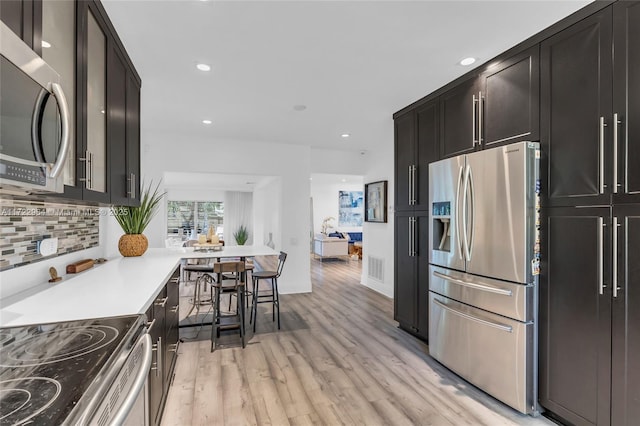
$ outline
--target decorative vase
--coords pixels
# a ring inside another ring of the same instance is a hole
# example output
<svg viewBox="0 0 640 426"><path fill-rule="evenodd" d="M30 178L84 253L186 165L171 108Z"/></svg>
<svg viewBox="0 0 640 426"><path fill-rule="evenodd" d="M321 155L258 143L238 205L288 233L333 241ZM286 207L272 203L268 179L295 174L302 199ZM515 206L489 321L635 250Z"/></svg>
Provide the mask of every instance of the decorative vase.
<svg viewBox="0 0 640 426"><path fill-rule="evenodd" d="M133 257L140 256L145 253L148 247L148 240L144 234L125 234L120 237L118 244L118 248L123 257Z"/></svg>

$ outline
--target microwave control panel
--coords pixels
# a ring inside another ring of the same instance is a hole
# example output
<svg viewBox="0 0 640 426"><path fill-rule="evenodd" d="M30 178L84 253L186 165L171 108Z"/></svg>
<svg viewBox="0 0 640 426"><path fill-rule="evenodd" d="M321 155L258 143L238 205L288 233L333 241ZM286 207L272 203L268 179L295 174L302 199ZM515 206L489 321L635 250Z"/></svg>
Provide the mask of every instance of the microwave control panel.
<svg viewBox="0 0 640 426"><path fill-rule="evenodd" d="M16 163L4 160L0 164L0 178L7 179L7 180L23 182L41 186L46 186L46 177L45 172L42 167Z"/></svg>

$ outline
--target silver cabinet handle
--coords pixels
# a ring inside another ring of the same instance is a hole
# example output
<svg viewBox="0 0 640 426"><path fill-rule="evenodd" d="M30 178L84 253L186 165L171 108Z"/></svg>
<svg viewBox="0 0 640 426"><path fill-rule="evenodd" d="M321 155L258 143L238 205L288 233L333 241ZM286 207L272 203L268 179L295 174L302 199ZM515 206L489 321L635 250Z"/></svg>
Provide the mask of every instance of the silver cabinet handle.
<svg viewBox="0 0 640 426"><path fill-rule="evenodd" d="M156 300L155 305L162 307L166 307L165 306L168 300L168 297L164 297L164 298Z"/></svg>
<svg viewBox="0 0 640 426"><path fill-rule="evenodd" d="M412 205L415 205L417 201L416 198L416 167L414 164L412 167L412 195L411 193L412 201Z"/></svg>
<svg viewBox="0 0 640 426"><path fill-rule="evenodd" d="M408 205L412 205L412 201L411 197L412 191L412 166L408 166Z"/></svg>
<svg viewBox="0 0 640 426"><path fill-rule="evenodd" d="M412 217L409 217L408 222L408 256L411 257L412 255Z"/></svg>
<svg viewBox="0 0 640 426"><path fill-rule="evenodd" d="M604 194L605 182L605 158L604 160L605 150L604 146L605 140L605 129L606 125L604 117L600 117L599 122L599 139L600 169L599 167L600 177L599 181L600 183L600 194Z"/></svg>
<svg viewBox="0 0 640 426"><path fill-rule="evenodd" d="M507 332L511 333L513 329L511 326L506 325L490 321L476 317L452 308L444 304L435 298L434 301L438 306L455 314L466 319L485 325Z"/></svg>
<svg viewBox="0 0 640 426"><path fill-rule="evenodd" d="M469 181L469 177L470 167L466 166L465 170L463 187L462 194L462 220L463 236L464 248L465 260L470 260L469 255L470 257L469 249L468 236L467 227L468 229L467 218L467 196Z"/></svg>
<svg viewBox="0 0 640 426"><path fill-rule="evenodd" d="M61 144L60 151L56 160L51 169L49 176L53 178L57 177L60 173L65 163L68 152L68 148L70 143L70 114L68 104L62 87L56 83L52 83L52 92L58 103L61 121Z"/></svg>
<svg viewBox="0 0 640 426"><path fill-rule="evenodd" d="M613 263L612 267L613 277L612 285L613 291L613 297L616 298L618 297L618 290L620 290L620 287L618 287L618 258L618 228L620 225L618 222L618 218L614 216L613 221L613 230L612 228L613 235L613 239L612 243L613 247Z"/></svg>
<svg viewBox="0 0 640 426"><path fill-rule="evenodd" d="M111 419L111 424L118 425L124 424L126 419L133 407L140 393L143 392L143 388L147 381L148 373L150 368L152 355L152 347L150 335L146 334L142 338L142 345L143 359L135 378L134 383L132 387L121 406Z"/></svg>
<svg viewBox="0 0 640 426"><path fill-rule="evenodd" d="M479 141L477 137L476 139L476 106L479 102L479 99L477 99L475 93L472 98L472 146L475 147L476 143L480 142Z"/></svg>
<svg viewBox="0 0 640 426"><path fill-rule="evenodd" d="M613 113L613 126L614 124L613 133L613 193L617 193L620 185L618 182L618 150L619 128L619 124L621 124L618 113Z"/></svg>
<svg viewBox="0 0 640 426"><path fill-rule="evenodd" d="M458 180L456 190L455 215L455 222L456 238L458 245L458 254L460 259L463 259L463 249L461 237L460 218L460 191L462 183L463 177L463 173L464 169L461 165L458 175Z"/></svg>
<svg viewBox="0 0 640 426"><path fill-rule="evenodd" d="M604 294L604 288L606 287L604 283L604 265L603 258L604 254L603 245L604 244L603 237L603 229L604 227L603 218L599 217L598 220L598 263L599 279L599 283L598 287L600 296Z"/></svg>
<svg viewBox="0 0 640 426"><path fill-rule="evenodd" d="M179 305L175 305L174 307L170 309L170 312L173 313L177 313L179 309Z"/></svg>
<svg viewBox="0 0 640 426"><path fill-rule="evenodd" d="M433 275L445 280L451 282L467 287L483 291L497 294L507 296L512 296L512 291L500 288L476 283L472 283L443 274L437 271L433 271Z"/></svg>
<svg viewBox="0 0 640 426"><path fill-rule="evenodd" d="M417 255L416 243L417 239L416 237L417 235L416 229L418 228L416 226L417 220L414 216L413 218L413 226L412 249L412 255L415 256Z"/></svg>
<svg viewBox="0 0 640 426"><path fill-rule="evenodd" d="M134 173L130 173L128 179L127 179L129 183L129 189L127 192L129 198L135 198L136 196L136 190L135 179L136 175Z"/></svg>
<svg viewBox="0 0 640 426"><path fill-rule="evenodd" d="M174 344L168 345L168 347L167 351L170 352L177 352L179 344L180 343L176 343Z"/></svg>
<svg viewBox="0 0 640 426"><path fill-rule="evenodd" d="M82 182L85 182L85 188L90 189L90 153L87 149L85 152L85 156L77 159L85 163L85 176L86 177L82 178L77 179Z"/></svg>
<svg viewBox="0 0 640 426"><path fill-rule="evenodd" d="M156 377L160 376L162 371L162 338L158 336L157 343L152 345L152 351L156 351L156 361L155 366L150 369L155 371L155 373Z"/></svg>
<svg viewBox="0 0 640 426"><path fill-rule="evenodd" d="M480 90L478 97L478 144L482 146L483 140L483 108L484 98L481 91Z"/></svg>
<svg viewBox="0 0 640 426"><path fill-rule="evenodd" d="M469 238L467 242L467 260L470 261L472 256L473 247L475 231L475 192L473 184L473 179L472 170L470 165L468 165L467 168L469 187L470 214L470 227Z"/></svg>
<svg viewBox="0 0 640 426"><path fill-rule="evenodd" d="M147 323L147 332L151 331L151 330L155 324L156 323L156 319L155 317L152 321Z"/></svg>

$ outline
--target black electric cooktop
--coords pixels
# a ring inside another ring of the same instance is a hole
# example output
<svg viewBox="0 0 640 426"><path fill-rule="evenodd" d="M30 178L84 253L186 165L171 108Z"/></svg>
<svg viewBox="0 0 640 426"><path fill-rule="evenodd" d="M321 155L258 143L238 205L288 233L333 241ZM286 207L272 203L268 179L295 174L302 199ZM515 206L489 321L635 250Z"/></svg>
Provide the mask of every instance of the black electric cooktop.
<svg viewBox="0 0 640 426"><path fill-rule="evenodd" d="M90 391L96 387L96 382L104 379L104 372L131 339L132 335L138 333L143 316L134 315L7 328L0 328L0 425L21 425L25 424L58 425L67 421L80 400Z"/></svg>

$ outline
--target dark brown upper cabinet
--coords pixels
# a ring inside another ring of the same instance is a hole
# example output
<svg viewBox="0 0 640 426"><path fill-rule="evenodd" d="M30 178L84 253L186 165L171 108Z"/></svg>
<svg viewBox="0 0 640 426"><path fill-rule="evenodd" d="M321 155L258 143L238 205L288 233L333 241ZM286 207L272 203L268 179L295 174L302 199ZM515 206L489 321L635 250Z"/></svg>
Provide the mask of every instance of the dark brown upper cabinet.
<svg viewBox="0 0 640 426"><path fill-rule="evenodd" d="M640 2L622 1L613 5L613 33L614 37L613 64L613 114L611 118L613 154L612 189L614 203L640 203Z"/></svg>
<svg viewBox="0 0 640 426"><path fill-rule="evenodd" d="M558 33L541 44L541 146L543 154L541 169L549 188L542 188L543 199L550 206L601 205L609 204L611 191L612 147L611 141L612 115L612 8L607 8Z"/></svg>
<svg viewBox="0 0 640 426"><path fill-rule="evenodd" d="M63 88L72 111L71 144L64 172L64 193L55 195L66 200L85 201L98 204L139 205L140 189L140 79L102 5L98 0L0 0L0 18L60 74Z"/></svg>
<svg viewBox="0 0 640 426"><path fill-rule="evenodd" d="M521 141L539 141L539 135L539 46L537 45L494 65L490 65L480 76L481 82L479 126L479 131L482 145L487 148L494 146Z"/></svg>
<svg viewBox="0 0 640 426"><path fill-rule="evenodd" d="M480 138L478 125L480 106L480 81L475 75L439 96L440 123L440 152L442 159L474 151L479 144Z"/></svg>
<svg viewBox="0 0 640 426"><path fill-rule="evenodd" d="M2 0L0 3L0 19L30 47L38 54L41 54L42 47L41 40L42 8L41 0Z"/></svg>

